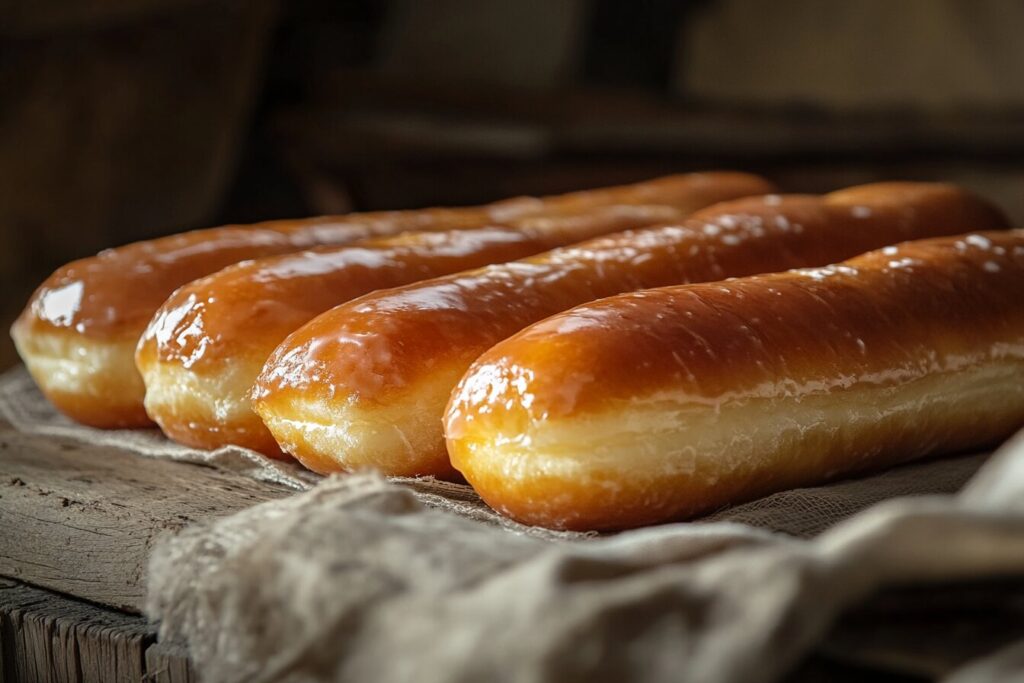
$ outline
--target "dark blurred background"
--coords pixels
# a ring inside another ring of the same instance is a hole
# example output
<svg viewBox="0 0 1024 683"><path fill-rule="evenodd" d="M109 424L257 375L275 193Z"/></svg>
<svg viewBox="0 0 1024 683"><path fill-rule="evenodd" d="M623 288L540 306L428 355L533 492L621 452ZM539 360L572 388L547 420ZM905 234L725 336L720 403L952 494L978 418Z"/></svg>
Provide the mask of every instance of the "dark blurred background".
<svg viewBox="0 0 1024 683"><path fill-rule="evenodd" d="M551 193L693 169L734 167L768 174L787 191L820 191L881 178L948 179L969 185L1002 204L1018 222L1024 222L1024 65L1024 3L1001 0L630 0L21 0L6 0L0 4L0 284L5 290L0 319L7 326L37 283L58 265L109 245L214 224L357 210L476 203L515 194ZM3 336L0 367L14 363L13 349Z"/></svg>

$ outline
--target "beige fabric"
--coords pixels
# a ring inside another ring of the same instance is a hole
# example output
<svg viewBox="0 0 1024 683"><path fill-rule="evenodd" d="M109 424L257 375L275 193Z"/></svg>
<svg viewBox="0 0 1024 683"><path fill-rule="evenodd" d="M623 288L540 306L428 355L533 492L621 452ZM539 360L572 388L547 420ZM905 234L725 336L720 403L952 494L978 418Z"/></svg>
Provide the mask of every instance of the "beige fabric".
<svg viewBox="0 0 1024 683"><path fill-rule="evenodd" d="M73 425L52 413L21 370L0 379L0 414L22 430L132 447L142 455L208 463L291 485L302 492L187 531L157 547L150 567L148 613L161 621L161 638L185 640L205 681L563 681L568 680L775 681L826 638L830 625L844 612L885 587L1024 576L1024 436L987 463L984 455L949 458L904 467L871 477L779 494L718 513L698 523L668 525L598 538L552 533L508 523L484 507L468 487L423 480L386 480L369 474L321 479L288 465L268 464L243 448L204 453L166 443L156 432L98 432ZM959 667L951 681L1011 680L1024 673L1019 649L1007 648ZM950 657L942 666L919 662L920 670L950 672L964 662ZM955 649L961 638L953 633L946 649Z"/></svg>
<svg viewBox="0 0 1024 683"><path fill-rule="evenodd" d="M512 533L422 505L408 489L371 476L336 477L288 500L261 505L205 528L194 528L160 547L151 564L148 613L161 620L162 637L185 639L205 676L217 681L554 681L577 680L712 681L776 681L823 638L830 624L844 611L882 588L1024 574L1024 481L1002 498L993 489L1024 457L1024 439L957 497L938 496L896 499L873 506L808 542L734 523L668 525L599 539L553 542ZM978 679L966 668L957 680L1010 680L1024 673L1018 662L1001 653L992 660L971 662L975 671L1004 673ZM961 636L932 628L928 638L946 637L954 648Z"/></svg>

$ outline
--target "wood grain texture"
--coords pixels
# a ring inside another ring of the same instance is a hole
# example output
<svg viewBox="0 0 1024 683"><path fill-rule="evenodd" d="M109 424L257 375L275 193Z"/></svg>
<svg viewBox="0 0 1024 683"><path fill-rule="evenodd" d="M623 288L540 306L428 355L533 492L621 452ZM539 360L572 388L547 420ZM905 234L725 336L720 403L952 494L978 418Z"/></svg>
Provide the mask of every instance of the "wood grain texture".
<svg viewBox="0 0 1024 683"><path fill-rule="evenodd" d="M286 496L290 490L217 469L145 457L114 448L86 445L71 440L27 435L8 430L0 431L0 575L126 611L140 612L143 604L145 572L151 547L162 534L175 533L192 523L226 515L270 499Z"/></svg>
<svg viewBox="0 0 1024 683"><path fill-rule="evenodd" d="M199 679L194 671L188 658L187 652L184 647L157 642L146 649L145 655L146 679L147 683L198 683Z"/></svg>
<svg viewBox="0 0 1024 683"><path fill-rule="evenodd" d="M4 582L0 587L0 619L3 629L5 680L47 682L72 681L133 682L142 680L145 648L154 640L154 632L142 619L66 599L13 582Z"/></svg>
<svg viewBox="0 0 1024 683"><path fill-rule="evenodd" d="M103 608L9 580L0 579L0 683L137 683L141 681L167 683L197 683L184 649L156 642L156 629L141 617Z"/></svg>

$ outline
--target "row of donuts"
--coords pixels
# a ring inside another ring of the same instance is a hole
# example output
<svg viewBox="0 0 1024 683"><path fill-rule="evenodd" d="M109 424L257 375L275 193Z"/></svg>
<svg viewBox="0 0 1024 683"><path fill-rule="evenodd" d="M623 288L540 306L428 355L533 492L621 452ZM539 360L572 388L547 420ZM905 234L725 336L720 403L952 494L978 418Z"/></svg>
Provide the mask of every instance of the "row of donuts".
<svg viewBox="0 0 1024 683"><path fill-rule="evenodd" d="M372 468L388 474L467 479L491 506L521 521L557 528L612 529L687 517L767 493L943 451L989 444L1024 424L1024 321L1015 292L1024 291L1024 239L993 206L959 187L937 183L875 183L818 196L770 194L768 181L742 173L703 173L541 199L520 198L483 207L402 212L337 219L346 230L321 230L321 241L361 238L353 243L295 251L261 235L267 228L223 228L170 250L142 242L64 267L39 288L12 332L27 365L51 401L74 418L99 426L140 426L142 412L176 440L207 449L236 443L275 457L292 457L321 474ZM255 258L219 269L239 252L237 233L244 233ZM153 279L173 293L134 290Z"/></svg>

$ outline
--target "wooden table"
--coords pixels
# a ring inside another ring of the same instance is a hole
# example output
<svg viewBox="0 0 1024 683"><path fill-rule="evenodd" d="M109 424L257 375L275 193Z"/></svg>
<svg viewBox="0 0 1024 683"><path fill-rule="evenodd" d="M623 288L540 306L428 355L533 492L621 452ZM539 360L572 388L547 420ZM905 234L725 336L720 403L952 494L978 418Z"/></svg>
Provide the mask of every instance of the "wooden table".
<svg viewBox="0 0 1024 683"><path fill-rule="evenodd" d="M21 682L136 682L144 680L165 683L192 683L196 680L184 649L157 642L156 629L140 616L103 608L0 577L0 680L4 683Z"/></svg>
<svg viewBox="0 0 1024 683"><path fill-rule="evenodd" d="M39 681L160 681L177 683L194 680L183 649L158 642L155 628L142 617L146 569L150 551L159 537L179 530L190 524L223 516L261 502L288 495L290 490L217 469L145 457L113 448L92 446L69 440L20 434L8 428L0 430L0 577L0 610L0 683Z"/></svg>

